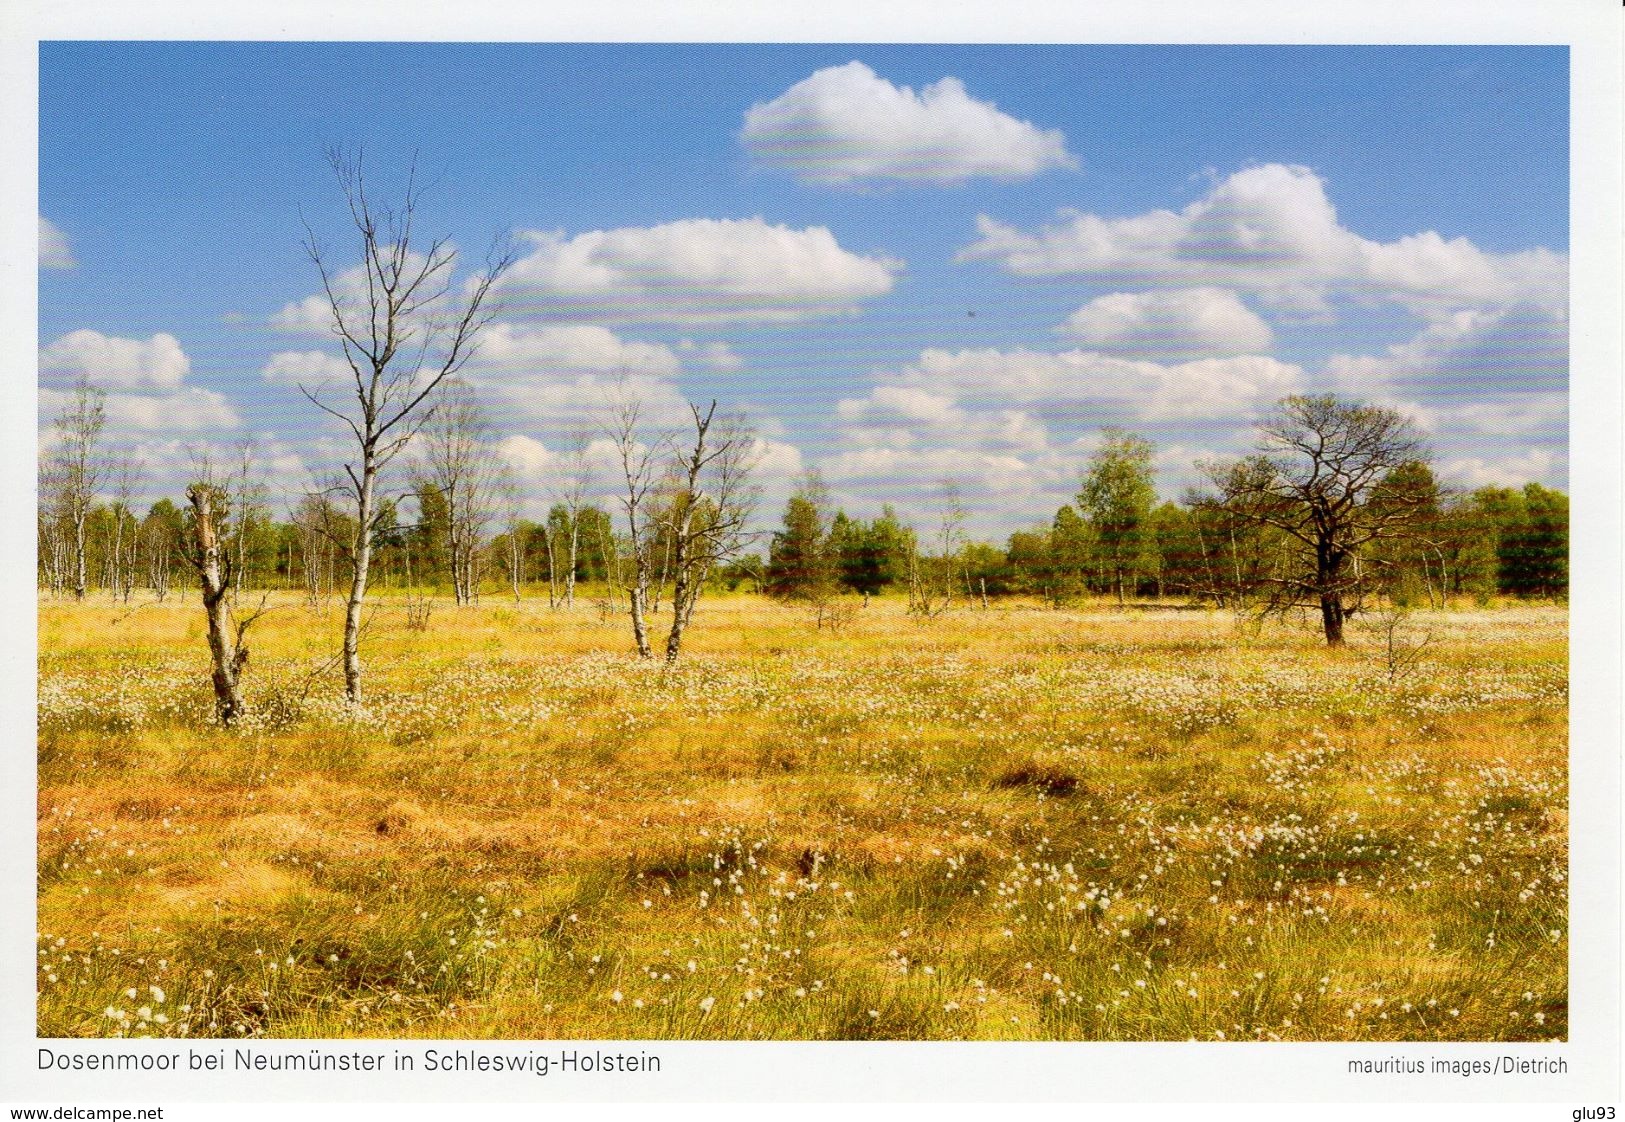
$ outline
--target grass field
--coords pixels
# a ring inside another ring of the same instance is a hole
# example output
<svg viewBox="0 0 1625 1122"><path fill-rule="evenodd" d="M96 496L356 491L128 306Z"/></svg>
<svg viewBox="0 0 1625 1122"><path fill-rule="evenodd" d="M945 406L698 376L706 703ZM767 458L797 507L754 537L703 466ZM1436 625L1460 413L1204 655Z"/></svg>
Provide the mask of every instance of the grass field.
<svg viewBox="0 0 1625 1122"><path fill-rule="evenodd" d="M1348 648L1327 651L1310 625L1251 627L1213 611L967 607L923 623L879 598L837 634L814 630L806 611L749 597L702 601L678 668L636 661L625 620L490 599L474 609L437 605L424 631L408 628L405 605L381 600L364 648L369 696L363 712L346 709L330 659L338 643L339 606L315 612L291 597L255 626L247 685L253 720L235 732L212 726L201 608L174 596L166 604L40 603L37 1024L41 1035L1248 1040L1564 1039L1567 1033L1567 613L1562 607L1512 606L1413 617L1409 640L1431 637L1413 670L1389 666L1381 636L1354 626Z"/></svg>

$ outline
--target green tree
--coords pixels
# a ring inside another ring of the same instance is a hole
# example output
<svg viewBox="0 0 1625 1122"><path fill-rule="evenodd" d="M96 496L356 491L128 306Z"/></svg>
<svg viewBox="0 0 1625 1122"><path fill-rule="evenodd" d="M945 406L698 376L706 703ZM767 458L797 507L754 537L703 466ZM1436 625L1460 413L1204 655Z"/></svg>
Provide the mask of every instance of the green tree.
<svg viewBox="0 0 1625 1122"><path fill-rule="evenodd" d="M1051 531L1041 526L1033 530L1013 532L1007 540L1006 555L1010 590L1016 593L1041 596L1051 600L1050 592L1054 577L1052 566Z"/></svg>
<svg viewBox="0 0 1625 1122"><path fill-rule="evenodd" d="M1087 579L1094 551L1094 540L1092 530L1071 505L1064 505L1057 511L1049 536L1050 555L1048 596L1052 603L1058 605L1077 597L1087 586Z"/></svg>
<svg viewBox="0 0 1625 1122"><path fill-rule="evenodd" d="M1519 595L1548 597L1566 596L1568 588L1568 496L1532 482L1525 485L1520 496L1523 516L1517 529L1508 535L1505 550L1513 578L1509 590Z"/></svg>
<svg viewBox="0 0 1625 1122"><path fill-rule="evenodd" d="M790 599L815 599L828 596L834 589L836 581L835 557L830 547L827 490L816 475L808 474L788 501L782 519L783 529L774 533L770 545L765 589L773 596Z"/></svg>
<svg viewBox="0 0 1625 1122"><path fill-rule="evenodd" d="M1429 465L1416 461L1399 465L1380 480L1369 498L1374 512L1393 510L1405 512L1405 531L1372 543L1369 560L1379 569L1376 582L1396 602L1407 605L1420 593L1424 593L1431 607L1447 592L1441 546L1444 530L1441 507L1441 492Z"/></svg>
<svg viewBox="0 0 1625 1122"><path fill-rule="evenodd" d="M969 542L961 552L961 567L968 596L984 601L987 596L1005 595L1011 590L1012 576L1006 552L987 542Z"/></svg>
<svg viewBox="0 0 1625 1122"><path fill-rule="evenodd" d="M618 558L612 519L608 512L597 506L585 506L580 509L577 516L580 547L577 564L577 580L584 582L603 582L612 580L617 570Z"/></svg>
<svg viewBox="0 0 1625 1122"><path fill-rule="evenodd" d="M1103 443L1091 457L1077 499L1078 507L1093 534L1097 566L1107 577L1122 607L1126 588L1132 588L1154 558L1154 538L1150 522L1155 497L1152 444L1142 438L1113 426L1103 430Z"/></svg>
<svg viewBox="0 0 1625 1122"><path fill-rule="evenodd" d="M1202 540L1192 510L1171 502L1166 502L1153 509L1150 520L1150 534L1154 549L1154 574L1159 598L1169 592L1190 595L1198 594L1207 584L1207 569Z"/></svg>

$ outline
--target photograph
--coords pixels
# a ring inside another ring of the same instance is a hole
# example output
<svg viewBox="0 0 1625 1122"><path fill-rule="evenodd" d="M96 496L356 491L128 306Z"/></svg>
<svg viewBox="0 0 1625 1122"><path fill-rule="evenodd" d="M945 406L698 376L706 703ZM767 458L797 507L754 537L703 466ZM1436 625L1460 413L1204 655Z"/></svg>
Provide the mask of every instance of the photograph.
<svg viewBox="0 0 1625 1122"><path fill-rule="evenodd" d="M23 194L37 285L8 454L34 469L6 498L33 589L11 606L15 806L7 855L5 1103L525 1100L539 1098L1024 1098L1513 1100L1618 1090L1619 695L1619 479L1597 436L1619 423L1618 316L1598 317L1598 293L1618 292L1618 230L1593 237L1615 167L1584 172L1595 54L1556 36L1079 36L777 36L682 25L626 36L424 35L410 18L399 30L251 36L107 29L28 42L38 176Z"/></svg>
<svg viewBox="0 0 1625 1122"><path fill-rule="evenodd" d="M38 1033L43 1036L1029 1040L1563 1040L1567 1031L1567 52L1560 48L1280 48L43 43L40 54Z"/></svg>

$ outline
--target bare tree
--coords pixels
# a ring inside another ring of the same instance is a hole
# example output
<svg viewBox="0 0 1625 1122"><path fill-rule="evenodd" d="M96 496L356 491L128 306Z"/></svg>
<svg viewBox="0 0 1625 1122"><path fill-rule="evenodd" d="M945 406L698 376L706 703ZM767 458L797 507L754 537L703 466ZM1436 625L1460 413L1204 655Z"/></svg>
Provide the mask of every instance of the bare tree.
<svg viewBox="0 0 1625 1122"><path fill-rule="evenodd" d="M484 411L467 383L450 377L443 382L433 407L421 425L418 442L419 460L416 470L420 485L434 489L444 507L448 560L456 604L464 605L474 602L477 582L476 562L484 529L490 519L498 465L488 443L490 428Z"/></svg>
<svg viewBox="0 0 1625 1122"><path fill-rule="evenodd" d="M64 485L62 479L63 466L58 455L52 451L41 453L39 460L37 522L38 531L39 565L51 598L59 597L69 584L70 549Z"/></svg>
<svg viewBox="0 0 1625 1122"><path fill-rule="evenodd" d="M755 435L739 415L716 418L717 403L713 400L703 414L698 406L690 406L694 422L693 441L676 455L671 474L676 483L668 515L667 533L671 542L673 583L672 602L673 617L664 655L668 663L678 660L682 638L712 567L734 557L750 538L746 528L755 507L757 492L749 483L749 474L759 457Z"/></svg>
<svg viewBox="0 0 1625 1122"><path fill-rule="evenodd" d="M233 513L232 523L233 579L235 592L240 593L249 576L253 535L257 532L263 533L270 520L268 501L269 489L254 456L254 443L250 440L242 440L237 447L237 463L231 478L229 499Z"/></svg>
<svg viewBox="0 0 1625 1122"><path fill-rule="evenodd" d="M960 564L966 541L964 526L967 515L961 499L959 485L954 480L943 480L939 490L940 510L937 529L933 536L934 556L921 557L917 548L910 548L907 570L910 612L925 618L937 616L951 607L956 583L955 573Z"/></svg>
<svg viewBox="0 0 1625 1122"><path fill-rule="evenodd" d="M308 606L314 610L332 595L335 577L334 573L338 543L353 540L355 535L350 522L337 510L327 491L306 493L290 516L298 536L301 574Z"/></svg>
<svg viewBox="0 0 1625 1122"><path fill-rule="evenodd" d="M521 492L516 474L511 463L503 460L495 476L495 492L501 503L504 519L504 531L506 538L506 561L510 585L516 603L520 602L524 571L524 550Z"/></svg>
<svg viewBox="0 0 1625 1122"><path fill-rule="evenodd" d="M87 590L87 523L100 491L108 479L112 467L99 447L105 424L105 391L81 378L74 387L73 395L55 420L56 441L46 471L42 473L41 486L46 489L44 505L57 511L71 549L71 566L68 576L76 600L84 600Z"/></svg>
<svg viewBox="0 0 1625 1122"><path fill-rule="evenodd" d="M1425 447L1413 425L1395 410L1321 396L1288 396L1260 426L1258 453L1233 463L1211 463L1200 465L1218 490L1204 501L1280 536L1285 561L1269 579L1268 609L1282 610L1304 604L1318 604L1327 645L1342 645L1345 618L1357 609L1363 587L1362 550L1371 543L1406 535L1434 497L1402 487L1382 487L1399 468L1426 460ZM1381 502L1371 501L1381 488Z"/></svg>
<svg viewBox="0 0 1625 1122"><path fill-rule="evenodd" d="M139 527L130 506L142 476L140 465L132 458L122 457L116 466L115 493L116 498L112 511L114 532L110 563L110 587L115 598L128 602L134 588L138 563Z"/></svg>
<svg viewBox="0 0 1625 1122"><path fill-rule="evenodd" d="M216 483L205 462L187 493L192 515L191 533L186 555L198 574L207 624L217 719L225 726L234 725L246 710L240 679L250 653L245 641L248 629L264 609L263 601L258 611L244 617L234 613L233 553L226 539L230 531L230 499L225 488Z"/></svg>
<svg viewBox="0 0 1625 1122"><path fill-rule="evenodd" d="M586 434L580 432L571 435L567 451L563 456L555 494L559 502L564 506L568 521L562 595L566 609L573 609L575 584L580 542L580 515L593 480L593 470L588 454L590 445ZM552 545L551 530L549 526L550 570Z"/></svg>
<svg viewBox="0 0 1625 1122"><path fill-rule="evenodd" d="M639 400L627 394L623 385L618 390L605 431L615 449L625 490L617 497L626 519L632 571L626 579L626 589L635 645L640 658L651 658L653 654L648 635L647 615L652 569L653 534L648 513L650 492L655 480L655 457L661 441L646 441L641 433L642 406Z"/></svg>
<svg viewBox="0 0 1625 1122"><path fill-rule="evenodd" d="M346 405L331 405L316 391L300 386L308 400L343 423L355 441L356 459L345 464L341 489L355 514L354 534L343 550L351 572L341 652L347 700L358 705L362 699L362 668L359 655L363 604L381 509L379 475L420 429L429 412L423 408L433 392L468 361L480 332L494 313L489 301L492 286L513 260L512 250L492 249L483 272L470 280L458 295L451 286L457 255L446 238L435 239L420 251L414 248L414 221L421 196L415 174L409 175L399 210L375 203L368 194L361 158L333 152L328 156L361 243L361 263L357 271L340 275L307 226L306 252L320 274L333 334L339 341L353 380Z"/></svg>

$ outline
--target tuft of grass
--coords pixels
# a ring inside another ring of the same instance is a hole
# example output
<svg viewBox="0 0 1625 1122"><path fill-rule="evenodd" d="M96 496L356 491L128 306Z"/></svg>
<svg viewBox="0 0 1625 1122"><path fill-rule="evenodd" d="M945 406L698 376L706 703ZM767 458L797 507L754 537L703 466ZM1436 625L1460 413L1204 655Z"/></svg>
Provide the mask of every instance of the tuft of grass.
<svg viewBox="0 0 1625 1122"><path fill-rule="evenodd" d="M1013 766L999 773L994 779L992 784L995 789L1029 789L1053 798L1064 798L1072 795L1080 789L1081 780L1078 776L1057 766L1042 763L1028 762Z"/></svg>

